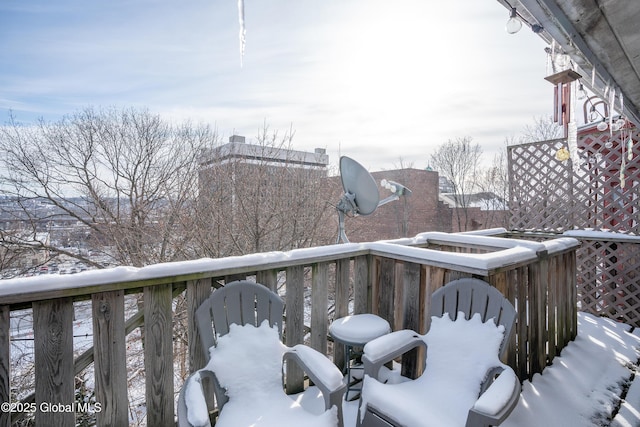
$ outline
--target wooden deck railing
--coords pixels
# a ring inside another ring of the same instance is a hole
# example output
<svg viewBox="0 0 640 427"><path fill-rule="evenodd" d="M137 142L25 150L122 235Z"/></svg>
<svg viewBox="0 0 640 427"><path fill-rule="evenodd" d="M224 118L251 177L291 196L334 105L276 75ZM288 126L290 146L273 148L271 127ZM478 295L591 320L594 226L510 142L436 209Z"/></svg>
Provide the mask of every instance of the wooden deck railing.
<svg viewBox="0 0 640 427"><path fill-rule="evenodd" d="M640 328L640 257L640 236L624 233L588 230L570 230L561 234L545 232L510 232L502 228L483 230L483 234L491 236L540 241L565 237L575 238L581 243L576 253L577 295L577 309L599 316L608 317Z"/></svg>
<svg viewBox="0 0 640 427"><path fill-rule="evenodd" d="M333 353L334 360L340 365L344 349L328 343L327 332L329 321L347 314L373 312L387 319L394 329L411 328L424 334L429 326L429 305L432 292L449 281L462 276L480 277L494 285L514 303L518 312L515 338L511 345L508 360L523 380L542 370L577 333L575 254L578 242L571 238L560 238L540 243L475 235L453 235L441 233L424 233L412 239L358 244L348 244L218 259L209 259L154 265L138 269L125 267L66 276L48 276L0 281L0 401L4 403L0 418L0 426L7 426L25 413L35 413L36 426L75 426L74 412L83 409L74 407L74 375L93 361L95 376L95 401L101 405L97 415L97 425L128 425L126 335L138 327L143 327L147 426L174 426L175 408L173 326L176 295L185 295L188 323L188 358L190 371L203 367L205 360L194 326L194 309L218 286L235 279L248 277L279 292L285 299L285 343L289 345L305 342L325 354ZM10 312L27 308L32 309L34 328L35 392L20 402L11 402L10 341ZM93 323L93 348L73 360L73 325L74 301L91 300ZM139 293L144 301L142 311L126 319L124 307L125 294ZM287 374L287 391L296 392L304 386L301 373ZM414 375L411 368L405 374Z"/></svg>

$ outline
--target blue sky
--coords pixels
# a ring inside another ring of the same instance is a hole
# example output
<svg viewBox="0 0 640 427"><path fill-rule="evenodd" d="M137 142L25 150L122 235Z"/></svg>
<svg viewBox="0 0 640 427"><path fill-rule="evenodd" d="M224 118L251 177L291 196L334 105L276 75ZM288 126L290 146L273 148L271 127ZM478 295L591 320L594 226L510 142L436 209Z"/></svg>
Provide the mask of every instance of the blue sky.
<svg viewBox="0 0 640 427"><path fill-rule="evenodd" d="M495 0L245 0L246 48L241 67L237 2L233 0L3 0L0 4L0 113L5 123L11 109L19 121L29 123L41 117L51 122L88 106L141 107L171 119L211 123L225 139L234 132L253 139L265 122L274 130L295 129L294 146L299 149L325 148L335 165L340 154L350 155L371 170L391 169L402 163L424 168L434 147L452 138L470 136L482 146L488 159L504 145L505 138L517 134L536 117L552 114L552 86L543 79L546 74L545 43L525 27L513 36L503 30L509 12Z"/></svg>

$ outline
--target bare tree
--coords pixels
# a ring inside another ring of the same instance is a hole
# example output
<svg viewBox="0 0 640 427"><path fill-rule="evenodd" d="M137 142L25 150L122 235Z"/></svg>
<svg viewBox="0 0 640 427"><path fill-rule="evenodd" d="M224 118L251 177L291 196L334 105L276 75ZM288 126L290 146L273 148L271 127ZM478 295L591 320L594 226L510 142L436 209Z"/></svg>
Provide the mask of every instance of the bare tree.
<svg viewBox="0 0 640 427"><path fill-rule="evenodd" d="M543 141L547 141L559 138L562 136L562 127L558 126L558 124L554 122L552 116L541 116L539 117L533 117L533 125L526 125L523 129L522 135L519 143L525 143Z"/></svg>
<svg viewBox="0 0 640 427"><path fill-rule="evenodd" d="M493 200L494 206L488 208L494 215L499 213L501 209L506 209L509 199L509 177L506 152L506 147L512 145L524 144L533 142L554 140L561 137L562 133L562 128L556 124L551 116L533 117L533 123L523 127L522 133L518 136L512 136L505 138L505 149L500 150L494 157L492 164L481 172L478 183L480 191L497 195ZM500 217L495 216L492 221L487 221L507 228L509 227L509 215L503 215ZM549 181L545 186L554 186L557 184Z"/></svg>
<svg viewBox="0 0 640 427"><path fill-rule="evenodd" d="M207 228L212 232L201 235L201 255L212 256L225 256L272 250L284 250L328 243L334 230L327 231L326 223L328 216L334 212L329 207L325 188L327 181L326 168L312 165L307 161L310 154L294 150L292 144L294 133L291 129L281 134L277 131L272 131L265 123L252 144L237 142L213 149L208 154L206 163L200 173L200 212L201 228ZM318 156L325 155L321 151Z"/></svg>
<svg viewBox="0 0 640 427"><path fill-rule="evenodd" d="M492 163L489 167L482 169L477 183L479 191L486 194L486 206L484 206L487 216L486 224L508 228L509 224L508 199L509 201L509 180L506 153L504 148L494 155Z"/></svg>
<svg viewBox="0 0 640 427"><path fill-rule="evenodd" d="M453 188L452 196L456 202L455 212L458 229L463 231L469 229L470 225L469 209L471 200L470 196L477 188L479 167L482 150L478 143L473 144L471 137L457 138L440 145L431 156L431 163L434 169L438 171L440 175L449 180Z"/></svg>
<svg viewBox="0 0 640 427"><path fill-rule="evenodd" d="M398 201L394 202L393 206L389 206L388 209L393 209L396 221L398 235L404 237L409 237L410 213L409 206L410 202L408 197L401 197ZM396 176L391 176L391 179L398 181L399 183L408 185L408 175L407 170L414 168L414 162L408 162L400 156L398 162L394 164L394 168L397 172Z"/></svg>
<svg viewBox="0 0 640 427"><path fill-rule="evenodd" d="M4 209L2 215L30 235L56 228L84 229L84 240L92 243L95 250L102 247L115 264L141 265L183 258L183 248L192 237L189 224L183 223L193 217L194 201L197 191L198 155L201 149L215 140L215 133L205 126L172 125L145 110L86 109L53 123L39 122L37 126L22 126L12 116L9 125L0 128L0 149L3 153L0 183L11 210ZM52 239L50 244L42 246L53 255L64 254L78 258L89 264L95 264L84 252L72 250ZM15 246L21 242L6 242Z"/></svg>

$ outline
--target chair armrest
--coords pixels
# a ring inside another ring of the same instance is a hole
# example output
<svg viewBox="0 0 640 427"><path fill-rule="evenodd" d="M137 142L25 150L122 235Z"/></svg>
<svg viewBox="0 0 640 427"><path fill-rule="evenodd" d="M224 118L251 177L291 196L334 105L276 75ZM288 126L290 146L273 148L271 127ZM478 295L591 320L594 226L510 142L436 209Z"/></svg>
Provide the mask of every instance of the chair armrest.
<svg viewBox="0 0 640 427"><path fill-rule="evenodd" d="M499 375L479 398L469 412L466 426L479 425L478 423L485 423L481 425L499 425L513 411L519 400L521 387L520 382L514 371L509 366L505 366Z"/></svg>
<svg viewBox="0 0 640 427"><path fill-rule="evenodd" d="M339 369L324 355L310 347L300 344L287 350L284 355L284 360L292 360L299 364L307 373L314 383L321 385L331 392L338 390L344 385L343 380L343 376Z"/></svg>
<svg viewBox="0 0 640 427"><path fill-rule="evenodd" d="M401 330L382 336L371 341L365 345L363 358L364 368L364 374L376 379L378 378L380 368L385 364L413 349L421 346L426 349L427 346L421 335L411 330Z"/></svg>
<svg viewBox="0 0 640 427"><path fill-rule="evenodd" d="M209 376L213 376L213 372L204 370L196 372L188 377L185 382L179 395L178 408L178 427L185 427L189 426L197 427L210 427L209 412L201 381L203 377Z"/></svg>
<svg viewBox="0 0 640 427"><path fill-rule="evenodd" d="M324 355L310 347L300 344L286 350L283 356L283 362L291 361L297 364L306 372L309 377L322 393L325 404L325 410L328 410L335 406L338 412L338 418L340 427L342 427L342 401L346 386L343 381L343 376L339 369Z"/></svg>

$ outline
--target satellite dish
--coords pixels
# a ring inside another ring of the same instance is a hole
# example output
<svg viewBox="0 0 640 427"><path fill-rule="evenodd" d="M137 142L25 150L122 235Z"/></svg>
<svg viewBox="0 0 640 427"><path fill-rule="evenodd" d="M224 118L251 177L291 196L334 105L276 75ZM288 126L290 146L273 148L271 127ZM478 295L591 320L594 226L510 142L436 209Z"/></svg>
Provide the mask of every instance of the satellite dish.
<svg viewBox="0 0 640 427"><path fill-rule="evenodd" d="M344 223L345 215L371 215L379 205L379 195L377 186L375 181L368 171L360 164L354 160L343 155L340 159L340 172L344 193L336 208L338 212L339 224L337 243L343 242L347 243L349 242L345 232Z"/></svg>
<svg viewBox="0 0 640 427"><path fill-rule="evenodd" d="M343 155L340 159L340 172L344 193L336 208L338 212L339 220L339 226L337 243L343 242L347 243L349 242L344 229L344 221L345 215L357 216L358 215L371 215L378 207L391 201L398 200L401 195L407 196L412 193L409 189L398 183L391 181L383 180L381 185L394 193L380 202L378 187L375 181L369 172L360 164L354 160Z"/></svg>
<svg viewBox="0 0 640 427"><path fill-rule="evenodd" d="M353 196L353 206L352 213L360 215L369 215L373 213L378 206L379 200L379 196L377 184L369 172L360 164L354 160L343 155L340 159L340 173L345 196Z"/></svg>

